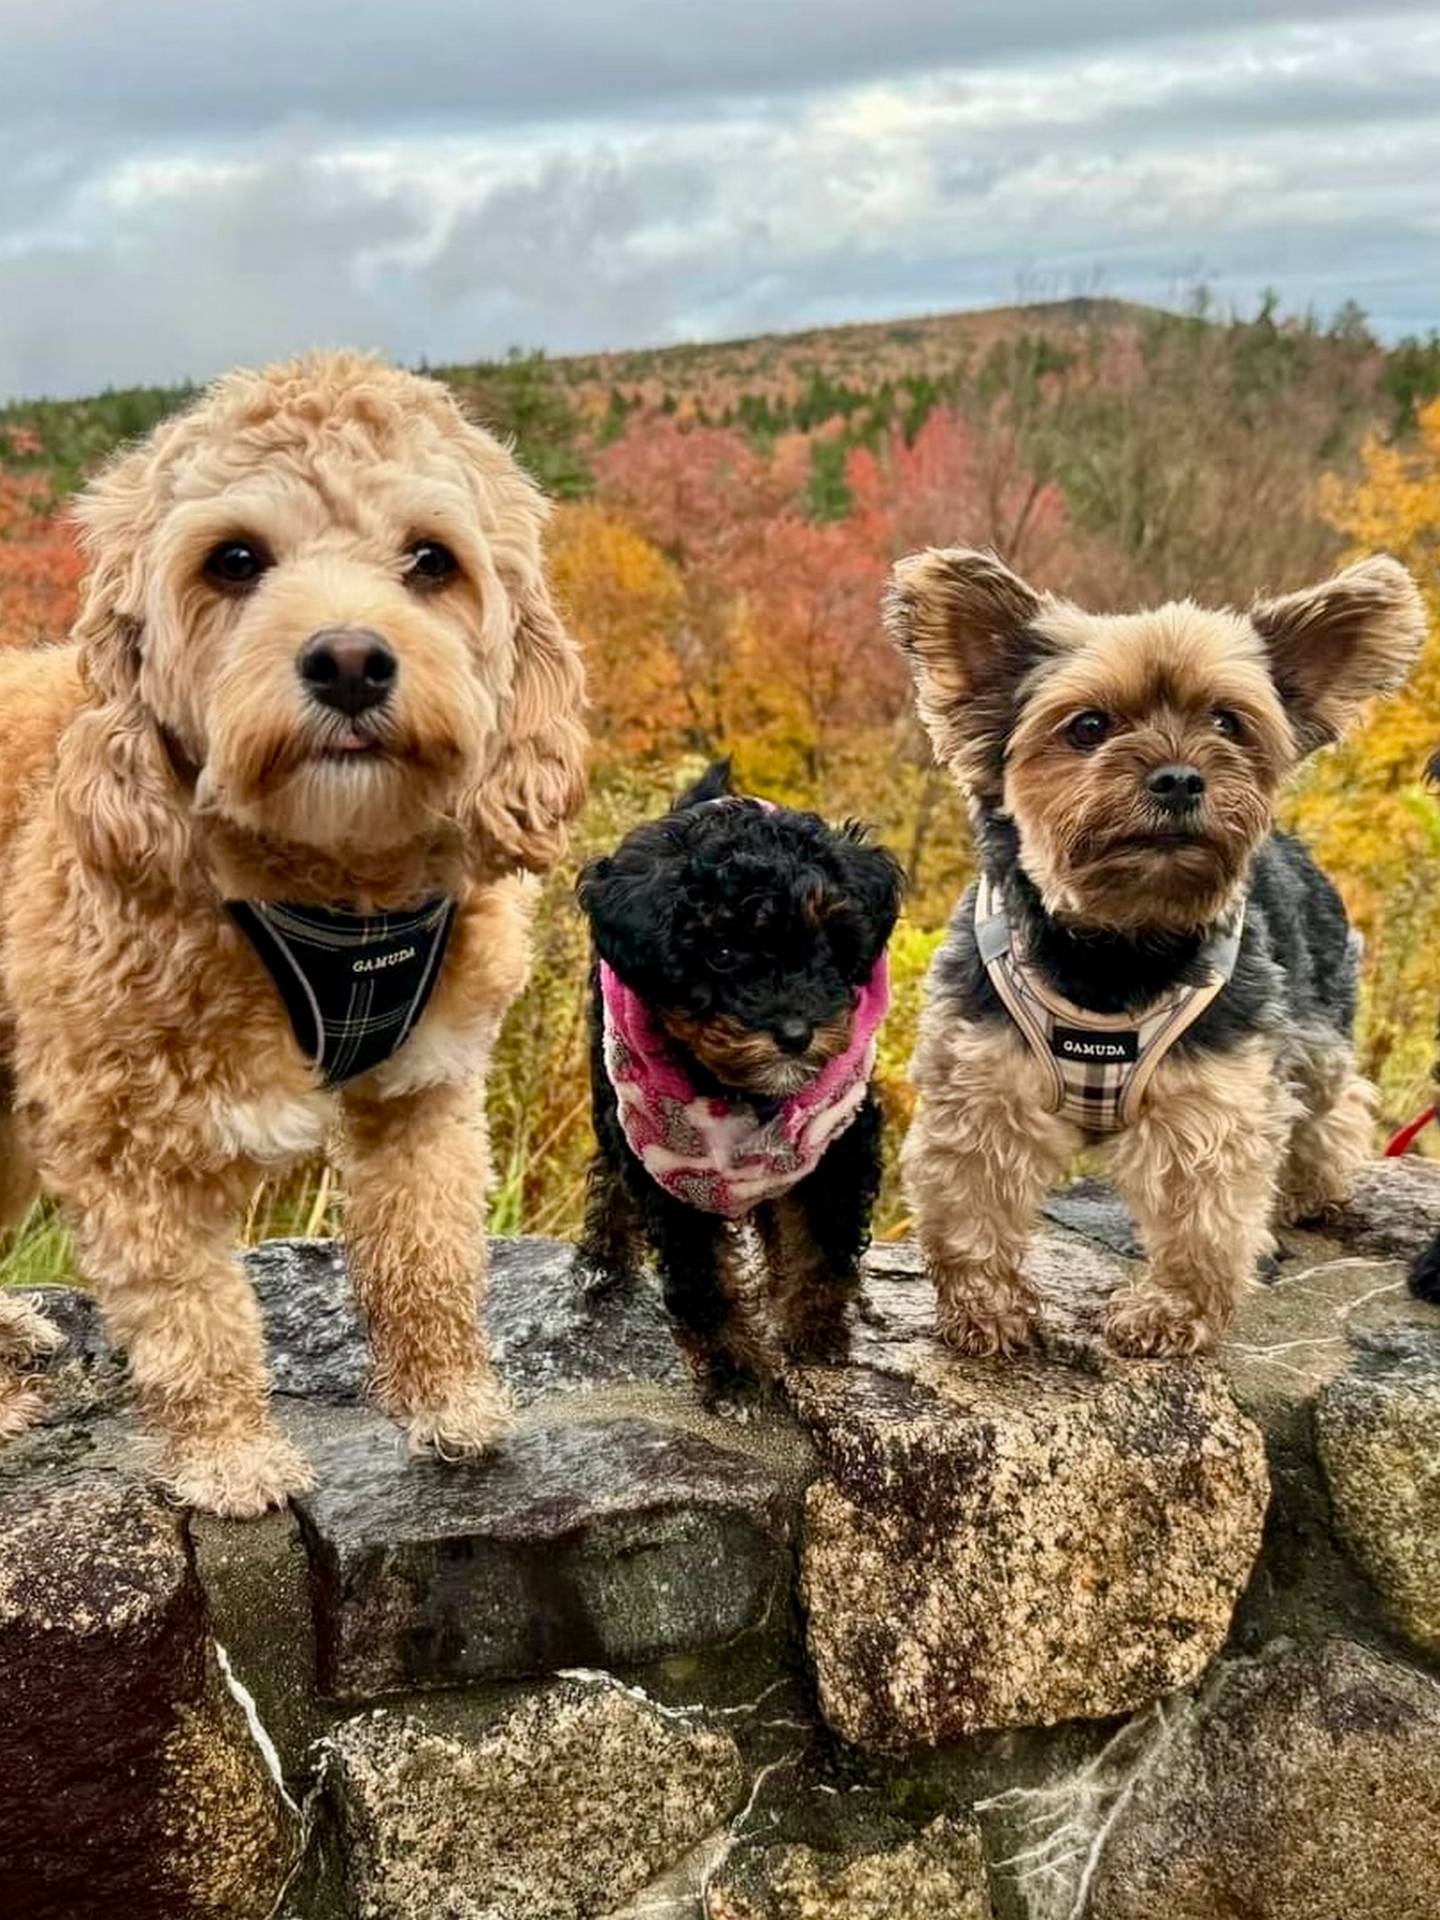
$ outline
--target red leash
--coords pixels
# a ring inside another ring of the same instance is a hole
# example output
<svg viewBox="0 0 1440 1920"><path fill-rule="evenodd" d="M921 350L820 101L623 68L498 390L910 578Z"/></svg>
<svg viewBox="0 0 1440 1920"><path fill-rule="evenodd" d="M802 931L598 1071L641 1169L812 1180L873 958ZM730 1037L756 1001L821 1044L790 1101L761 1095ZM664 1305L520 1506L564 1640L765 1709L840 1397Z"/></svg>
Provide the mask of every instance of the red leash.
<svg viewBox="0 0 1440 1920"><path fill-rule="evenodd" d="M1417 1137L1431 1121L1440 1118L1440 1107L1433 1105L1395 1134L1385 1149L1385 1157L1399 1157L1406 1153Z"/></svg>

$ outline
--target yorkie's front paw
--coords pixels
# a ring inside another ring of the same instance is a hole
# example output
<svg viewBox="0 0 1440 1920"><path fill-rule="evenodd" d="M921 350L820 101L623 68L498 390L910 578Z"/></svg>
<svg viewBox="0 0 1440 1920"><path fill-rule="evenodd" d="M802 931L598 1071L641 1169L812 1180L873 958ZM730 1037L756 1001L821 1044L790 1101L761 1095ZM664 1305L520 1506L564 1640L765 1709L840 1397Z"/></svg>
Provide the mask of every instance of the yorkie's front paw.
<svg viewBox="0 0 1440 1920"><path fill-rule="evenodd" d="M1210 1349L1218 1338L1219 1330L1189 1300L1151 1285L1140 1285L1123 1290L1112 1301L1106 1313L1104 1327L1106 1338L1113 1350L1129 1357L1172 1358L1190 1356Z"/></svg>
<svg viewBox="0 0 1440 1920"><path fill-rule="evenodd" d="M447 1461L489 1453L513 1430L515 1419L512 1403L504 1385L492 1374L483 1374L464 1381L431 1405L410 1409L404 1419L411 1453L432 1452Z"/></svg>
<svg viewBox="0 0 1440 1920"><path fill-rule="evenodd" d="M939 1339L952 1350L973 1357L1014 1357L1033 1345L1036 1336L1040 1299L1031 1287L1017 1276L977 1286L970 1276L962 1290L937 1274L936 1332Z"/></svg>

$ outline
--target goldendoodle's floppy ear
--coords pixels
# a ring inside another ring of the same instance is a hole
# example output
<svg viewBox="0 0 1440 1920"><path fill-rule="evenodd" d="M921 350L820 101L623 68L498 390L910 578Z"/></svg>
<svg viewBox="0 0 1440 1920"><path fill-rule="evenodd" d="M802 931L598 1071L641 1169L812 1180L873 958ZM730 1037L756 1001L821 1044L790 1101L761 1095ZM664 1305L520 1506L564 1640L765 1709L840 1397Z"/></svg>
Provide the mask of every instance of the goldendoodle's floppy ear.
<svg viewBox="0 0 1440 1920"><path fill-rule="evenodd" d="M505 863L535 872L549 871L564 854L567 824L580 809L585 793L584 670L579 648L567 633L549 597L537 565L513 593L515 666L510 698L495 761L474 799L481 833Z"/></svg>
<svg viewBox="0 0 1440 1920"><path fill-rule="evenodd" d="M1414 579L1398 561L1383 553L1357 563L1317 586L1256 604L1249 615L1268 652L1270 668L1303 753L1341 737L1368 698L1394 690L1404 681L1424 645L1427 627L1424 603Z"/></svg>
<svg viewBox="0 0 1440 1920"><path fill-rule="evenodd" d="M1056 649L1056 644L1033 630L1032 623L1045 602L1042 596L1006 567L994 553L965 549L929 549L903 558L893 570L885 604L886 627L908 660L915 683L917 712L930 737L937 760L980 798L998 798L1003 781L1004 742L1014 722L1017 690L1031 667Z"/></svg>
<svg viewBox="0 0 1440 1920"><path fill-rule="evenodd" d="M149 451L143 448L120 456L85 488L73 509L89 561L73 633L90 702L63 735L57 775L57 787L68 807L80 857L93 867L137 883L157 873L178 874L189 854L189 835L183 798L157 723L144 704L140 689L145 584L150 544L163 512Z"/></svg>
<svg viewBox="0 0 1440 1920"><path fill-rule="evenodd" d="M72 634L79 646L82 675L93 692L104 698L126 697L138 683L147 563L150 543L162 517L160 494L147 448L121 454L92 479L76 498L71 509L90 566L81 586L79 609Z"/></svg>

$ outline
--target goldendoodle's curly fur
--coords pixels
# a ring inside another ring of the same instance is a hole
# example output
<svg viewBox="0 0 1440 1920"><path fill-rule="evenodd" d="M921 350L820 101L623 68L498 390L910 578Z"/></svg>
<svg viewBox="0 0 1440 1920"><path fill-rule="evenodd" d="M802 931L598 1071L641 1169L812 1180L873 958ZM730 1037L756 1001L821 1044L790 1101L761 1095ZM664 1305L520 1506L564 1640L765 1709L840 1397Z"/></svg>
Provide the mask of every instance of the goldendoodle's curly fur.
<svg viewBox="0 0 1440 1920"><path fill-rule="evenodd" d="M88 1275L163 1448L160 1475L180 1499L227 1515L255 1514L306 1484L306 1465L270 1419L258 1308L234 1249L243 1204L261 1176L330 1145L348 1178L348 1265L372 1346L376 1398L422 1444L446 1454L487 1448L508 1419L478 1321L486 1176L483 1076L500 1019L525 977L531 871L554 865L583 789L582 665L547 596L540 559L544 501L501 444L466 418L443 386L355 354L326 354L228 378L101 473L77 507L90 562L72 646L0 656L3 995L0 999L0 1193L14 1219L39 1183L65 1203ZM438 985L410 1039L377 1070L329 1089L300 1052L275 987L224 902L278 900L384 911L440 891L456 898L455 924ZM317 633L377 636L393 666L383 699L353 720L318 699L298 663ZM29 1310L0 1299L0 1438L34 1411L19 1374L46 1337Z"/></svg>

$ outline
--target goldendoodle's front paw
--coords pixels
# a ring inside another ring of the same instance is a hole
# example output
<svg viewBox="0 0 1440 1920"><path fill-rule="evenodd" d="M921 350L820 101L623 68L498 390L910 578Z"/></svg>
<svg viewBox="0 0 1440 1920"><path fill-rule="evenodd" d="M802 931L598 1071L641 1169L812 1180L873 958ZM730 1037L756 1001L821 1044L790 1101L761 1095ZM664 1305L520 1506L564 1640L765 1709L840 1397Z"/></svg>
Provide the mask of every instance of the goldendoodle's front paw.
<svg viewBox="0 0 1440 1920"><path fill-rule="evenodd" d="M413 1453L433 1452L445 1461L486 1454L499 1444L512 1430L516 1419L509 1394L497 1377L487 1374L466 1380L431 1406L412 1408L404 1417L410 1449Z"/></svg>
<svg viewBox="0 0 1440 1920"><path fill-rule="evenodd" d="M0 1292L0 1361L21 1367L59 1349L64 1343L64 1336L22 1293Z"/></svg>
<svg viewBox="0 0 1440 1920"><path fill-rule="evenodd" d="M165 1444L158 1475L169 1494L185 1505L226 1518L253 1518L284 1504L289 1497L307 1491L313 1484L313 1472L301 1452L277 1429L269 1426L244 1436L176 1436Z"/></svg>
<svg viewBox="0 0 1440 1920"><path fill-rule="evenodd" d="M10 1373L0 1363L0 1444L16 1438L36 1423L43 1409L43 1402L40 1394L18 1377Z"/></svg>
<svg viewBox="0 0 1440 1920"><path fill-rule="evenodd" d="M995 1280L966 1273L962 1282L953 1274L931 1272L937 1289L936 1336L954 1351L972 1357L1012 1357L1025 1351L1035 1341L1040 1301L1033 1288L1017 1275Z"/></svg>
<svg viewBox="0 0 1440 1920"><path fill-rule="evenodd" d="M1193 1355L1207 1350L1215 1344L1220 1330L1200 1312L1192 1301L1153 1285L1143 1284L1127 1288L1115 1296L1106 1312L1104 1328L1107 1341L1116 1352L1131 1357L1173 1358Z"/></svg>
<svg viewBox="0 0 1440 1920"><path fill-rule="evenodd" d="M57 1350L64 1343L64 1335L33 1307L29 1300L17 1293L0 1293L0 1443L17 1437L37 1421L43 1408L42 1397L25 1377L30 1367L43 1356Z"/></svg>

